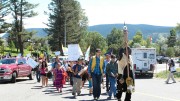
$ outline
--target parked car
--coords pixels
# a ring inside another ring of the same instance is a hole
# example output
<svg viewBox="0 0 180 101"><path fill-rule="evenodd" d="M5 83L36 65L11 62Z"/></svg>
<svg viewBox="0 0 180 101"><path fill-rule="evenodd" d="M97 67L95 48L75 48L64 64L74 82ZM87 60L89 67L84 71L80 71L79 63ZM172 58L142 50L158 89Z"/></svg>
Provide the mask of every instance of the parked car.
<svg viewBox="0 0 180 101"><path fill-rule="evenodd" d="M157 62L160 64L168 62L168 61L170 58L169 57L161 56L156 56Z"/></svg>
<svg viewBox="0 0 180 101"><path fill-rule="evenodd" d="M0 60L0 81L12 81L10 82L14 83L16 82L16 78L21 77L29 77L30 81L31 79L32 81L33 77L32 67L26 63L26 59L24 58L7 58Z"/></svg>

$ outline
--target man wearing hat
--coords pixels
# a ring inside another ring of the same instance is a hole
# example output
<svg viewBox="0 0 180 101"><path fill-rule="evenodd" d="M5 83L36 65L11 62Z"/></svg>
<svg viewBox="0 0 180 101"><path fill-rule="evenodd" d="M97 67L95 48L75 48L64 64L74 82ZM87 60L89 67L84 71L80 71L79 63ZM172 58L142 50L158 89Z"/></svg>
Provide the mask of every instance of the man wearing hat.
<svg viewBox="0 0 180 101"><path fill-rule="evenodd" d="M100 49L96 49L96 55L91 58L90 61L88 68L88 73L91 78L92 76L93 88L93 94L94 100L98 100L100 96L101 92L101 83L102 77L104 74L104 68L105 66L103 57L101 55L101 51Z"/></svg>
<svg viewBox="0 0 180 101"><path fill-rule="evenodd" d="M79 96L81 92L81 88L82 80L81 76L77 74L82 70L80 69L84 68L82 67L83 59L82 57L79 57L76 65L73 66L73 71L74 75L73 80L73 89L72 96L73 94L75 98L76 96L76 92L78 96Z"/></svg>

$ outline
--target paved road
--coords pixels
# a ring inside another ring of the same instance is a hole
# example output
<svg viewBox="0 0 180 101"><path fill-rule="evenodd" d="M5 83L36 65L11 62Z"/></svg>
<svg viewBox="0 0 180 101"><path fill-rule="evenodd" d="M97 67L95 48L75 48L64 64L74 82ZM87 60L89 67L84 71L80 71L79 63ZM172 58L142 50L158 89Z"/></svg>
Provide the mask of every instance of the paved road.
<svg viewBox="0 0 180 101"><path fill-rule="evenodd" d="M70 85L66 84L64 89L63 87L63 93L61 94L57 93L56 89L50 85L48 86L50 87L41 88L41 84L36 82L35 80L28 80L28 78L24 78L22 79L18 79L18 82L14 84L8 83L0 83L0 101L90 101L93 99L92 95L89 95L88 92L87 83L85 86L82 90L82 95L77 97L75 100L71 94L71 90L72 88ZM167 84L165 84L164 79L160 79L152 78L154 79L142 78L138 78L140 79L136 79L136 91L132 96L132 101L180 101L180 80L178 81L177 79L177 83ZM100 101L107 101L107 97L108 97L105 92L105 89L102 89L102 95L101 93ZM48 83L52 83L51 81ZM123 97L124 99L124 94Z"/></svg>

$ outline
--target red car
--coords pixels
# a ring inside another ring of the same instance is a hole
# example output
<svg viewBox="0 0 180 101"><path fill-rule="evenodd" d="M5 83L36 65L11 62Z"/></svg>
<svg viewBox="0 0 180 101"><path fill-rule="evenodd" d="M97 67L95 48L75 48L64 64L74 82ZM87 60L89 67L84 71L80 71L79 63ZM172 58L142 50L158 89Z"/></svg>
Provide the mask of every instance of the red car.
<svg viewBox="0 0 180 101"><path fill-rule="evenodd" d="M0 60L0 81L12 81L10 82L14 83L16 82L16 78L19 77L29 77L30 80L34 79L33 78L32 69L32 67L26 63L26 59L24 58L7 58Z"/></svg>

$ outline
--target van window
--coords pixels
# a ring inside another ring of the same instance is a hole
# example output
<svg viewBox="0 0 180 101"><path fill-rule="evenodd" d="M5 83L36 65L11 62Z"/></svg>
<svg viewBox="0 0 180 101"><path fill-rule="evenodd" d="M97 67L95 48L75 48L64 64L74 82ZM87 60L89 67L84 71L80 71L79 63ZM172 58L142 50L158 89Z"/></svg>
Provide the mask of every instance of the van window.
<svg viewBox="0 0 180 101"><path fill-rule="evenodd" d="M144 53L144 58L147 58L147 53Z"/></svg>

